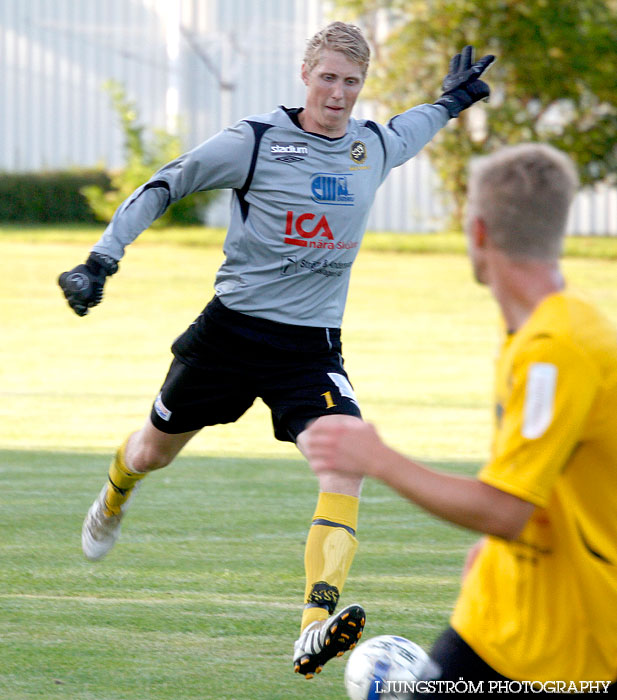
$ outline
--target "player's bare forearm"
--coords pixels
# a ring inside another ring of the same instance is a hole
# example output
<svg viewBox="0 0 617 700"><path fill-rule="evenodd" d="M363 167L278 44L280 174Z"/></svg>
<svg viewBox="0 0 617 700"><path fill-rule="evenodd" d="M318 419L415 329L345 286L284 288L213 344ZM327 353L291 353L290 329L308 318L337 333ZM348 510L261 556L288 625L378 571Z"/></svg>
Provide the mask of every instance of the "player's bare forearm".
<svg viewBox="0 0 617 700"><path fill-rule="evenodd" d="M324 471L354 472L379 479L408 499L429 512L450 522L472 530L509 539L515 538L524 526L534 509L534 505L473 478L449 474L430 469L392 449L383 443L373 426L341 415L338 420L316 421L307 432L305 444L311 467L318 473Z"/></svg>
<svg viewBox="0 0 617 700"><path fill-rule="evenodd" d="M475 531L508 539L514 539L521 531L534 509L533 505L518 498L482 482L475 478L442 473L425 467L417 462L389 449L390 454L377 473L380 479L414 503L435 515L458 525Z"/></svg>

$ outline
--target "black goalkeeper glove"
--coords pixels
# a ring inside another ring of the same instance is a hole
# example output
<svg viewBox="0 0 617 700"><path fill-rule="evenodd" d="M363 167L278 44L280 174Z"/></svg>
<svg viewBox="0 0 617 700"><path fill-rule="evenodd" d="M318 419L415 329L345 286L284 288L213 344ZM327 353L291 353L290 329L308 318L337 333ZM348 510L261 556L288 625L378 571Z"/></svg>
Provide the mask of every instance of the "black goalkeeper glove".
<svg viewBox="0 0 617 700"><path fill-rule="evenodd" d="M474 48L468 45L451 59L449 66L449 71L442 84L443 94L434 104L442 105L447 109L451 118L458 116L460 112L478 101L489 97L490 89L487 83L478 79L482 74L495 59L494 55L487 55L474 63L473 58Z"/></svg>
<svg viewBox="0 0 617 700"><path fill-rule="evenodd" d="M95 306L101 302L103 295L103 289L106 277L114 274L118 269L118 262L109 256L93 252L88 258L85 264L78 265L70 271L64 272L58 277L58 282L71 308L80 316L85 316L91 307Z"/></svg>

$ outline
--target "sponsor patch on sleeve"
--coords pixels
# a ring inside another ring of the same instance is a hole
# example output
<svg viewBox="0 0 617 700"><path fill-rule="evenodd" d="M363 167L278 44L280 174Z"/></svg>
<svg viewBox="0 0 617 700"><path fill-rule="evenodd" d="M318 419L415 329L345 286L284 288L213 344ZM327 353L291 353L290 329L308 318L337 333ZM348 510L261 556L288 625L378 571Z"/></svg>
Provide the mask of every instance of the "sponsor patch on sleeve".
<svg viewBox="0 0 617 700"><path fill-rule="evenodd" d="M549 363L534 363L530 366L526 385L522 434L524 438L532 440L541 437L547 430L553 420L557 373L557 367Z"/></svg>

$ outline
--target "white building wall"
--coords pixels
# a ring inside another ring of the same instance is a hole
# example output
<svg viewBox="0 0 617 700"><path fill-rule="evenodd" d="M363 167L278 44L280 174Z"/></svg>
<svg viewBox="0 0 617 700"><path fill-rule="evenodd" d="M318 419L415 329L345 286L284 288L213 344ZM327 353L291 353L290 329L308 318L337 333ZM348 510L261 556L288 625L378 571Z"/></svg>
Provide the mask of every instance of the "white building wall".
<svg viewBox="0 0 617 700"><path fill-rule="evenodd" d="M300 104L304 93L303 86L299 78L299 68L307 34L314 32L321 25L322 15L319 2L301 2L297 0L240 0L208 2L201 0L184 0L182 21L183 47L182 76L183 113L190 116L189 139L196 143L227 125L247 115L269 111L279 104Z"/></svg>
<svg viewBox="0 0 617 700"><path fill-rule="evenodd" d="M192 148L226 125L247 115L269 111L277 105L301 106L305 95L299 72L306 39L331 18L324 0L67 0L0 0L0 172L96 166L119 167L123 164L122 134L103 84L111 78L123 84L130 99L136 102L141 122L149 128L179 128L186 148ZM440 230L444 223L437 182L426 157L422 154L392 173L377 196L368 224L371 229L407 232ZM586 234L617 234L617 192L599 186L577 198L568 230ZM225 225L228 214L224 200L211 214L210 223ZM357 113L368 116L367 107L362 105Z"/></svg>
<svg viewBox="0 0 617 700"><path fill-rule="evenodd" d="M144 123L164 124L166 77L164 32L157 9L163 0L107 0L103 3L86 0L1 0L0 5L0 99L3 107L0 111L0 169L16 171L87 166L105 163L114 168L122 163L122 137L102 84L112 78L124 84L129 95L137 101Z"/></svg>

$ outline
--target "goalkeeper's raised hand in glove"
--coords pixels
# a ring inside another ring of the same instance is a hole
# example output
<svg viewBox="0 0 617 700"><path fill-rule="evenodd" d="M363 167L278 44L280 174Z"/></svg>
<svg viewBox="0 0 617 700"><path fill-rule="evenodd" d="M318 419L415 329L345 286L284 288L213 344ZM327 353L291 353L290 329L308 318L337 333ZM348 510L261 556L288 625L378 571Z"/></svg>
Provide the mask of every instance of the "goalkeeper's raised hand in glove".
<svg viewBox="0 0 617 700"><path fill-rule="evenodd" d="M85 264L78 265L70 271L64 272L59 276L58 282L71 308L80 316L86 315L90 308L99 304L103 296L103 289L106 277L114 274L118 269L118 262L109 256L93 252L88 258Z"/></svg>
<svg viewBox="0 0 617 700"><path fill-rule="evenodd" d="M472 46L465 46L462 52L452 58L449 65L449 71L442 84L443 94L434 104L441 105L447 109L451 118L458 116L460 112L480 100L488 98L490 91L488 84L478 79L495 59L494 55L486 55L475 63L473 56L474 50Z"/></svg>

